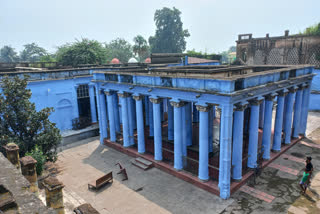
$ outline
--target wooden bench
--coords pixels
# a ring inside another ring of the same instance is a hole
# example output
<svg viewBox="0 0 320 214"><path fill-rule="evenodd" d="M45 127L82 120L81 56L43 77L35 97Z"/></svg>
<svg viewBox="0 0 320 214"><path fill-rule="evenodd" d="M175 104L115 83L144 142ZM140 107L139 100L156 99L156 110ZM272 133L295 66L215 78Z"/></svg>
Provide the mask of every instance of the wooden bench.
<svg viewBox="0 0 320 214"><path fill-rule="evenodd" d="M112 171L110 172L105 175L101 177L96 180L91 181L93 182L88 183L88 189L95 188L93 189L98 189L105 184L109 182L113 182L113 176Z"/></svg>

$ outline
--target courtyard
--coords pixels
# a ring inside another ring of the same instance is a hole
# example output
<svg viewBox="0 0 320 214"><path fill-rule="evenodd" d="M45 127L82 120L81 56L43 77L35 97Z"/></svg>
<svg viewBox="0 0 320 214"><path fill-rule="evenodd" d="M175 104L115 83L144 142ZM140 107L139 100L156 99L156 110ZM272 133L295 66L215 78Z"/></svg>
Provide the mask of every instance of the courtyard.
<svg viewBox="0 0 320 214"><path fill-rule="evenodd" d="M319 198L320 190L320 175L318 166L320 165L320 137L320 113L310 112L308 121L307 138L299 142L279 157L276 161L264 168L261 175L257 179L255 185L250 178L249 182L232 195L230 199L224 200L215 195L210 193L182 180L155 168L144 171L134 166L129 162L134 158L106 146L100 145L98 138L91 138L61 147L57 164L60 171L57 178L64 183L64 201L66 212L83 203L88 202L101 213L223 213L317 213L320 209L320 202ZM312 182L310 187L305 195L301 195L298 184L304 167L304 158L308 155L313 157L314 172ZM89 191L87 186L88 182L101 176L109 171L113 171L114 183L105 186L98 191ZM122 182L122 176L117 174L119 167L114 165L119 162L127 171L129 180Z"/></svg>

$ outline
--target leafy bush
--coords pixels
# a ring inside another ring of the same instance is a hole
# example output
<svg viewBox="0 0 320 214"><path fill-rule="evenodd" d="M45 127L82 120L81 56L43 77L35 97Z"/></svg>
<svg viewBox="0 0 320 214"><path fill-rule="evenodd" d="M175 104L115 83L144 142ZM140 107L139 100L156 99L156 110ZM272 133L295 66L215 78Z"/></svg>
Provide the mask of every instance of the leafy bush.
<svg viewBox="0 0 320 214"><path fill-rule="evenodd" d="M46 157L43 153L38 147L39 146L35 146L35 147L31 152L27 152L26 155L26 156L30 156L34 158L37 161L36 168L37 175L41 175L42 171L43 171L44 165L46 161Z"/></svg>
<svg viewBox="0 0 320 214"><path fill-rule="evenodd" d="M28 78L26 75L22 80L17 76L10 78L6 77L2 79L2 92L0 92L0 146L4 146L9 142L14 142L20 147L20 155L21 157L25 156L25 153L30 152L37 146L44 154L47 160L55 161L57 156L57 147L61 140L60 130L56 126L56 124L51 122L49 119L50 114L55 110L52 108L45 108L39 111L37 111L34 103L30 102L31 94L32 94L30 90L26 88Z"/></svg>

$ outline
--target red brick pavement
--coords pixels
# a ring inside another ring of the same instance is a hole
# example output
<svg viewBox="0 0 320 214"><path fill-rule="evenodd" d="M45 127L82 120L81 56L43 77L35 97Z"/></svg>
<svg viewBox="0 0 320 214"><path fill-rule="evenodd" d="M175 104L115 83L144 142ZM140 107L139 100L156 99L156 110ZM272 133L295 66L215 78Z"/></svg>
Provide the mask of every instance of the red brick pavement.
<svg viewBox="0 0 320 214"><path fill-rule="evenodd" d="M305 163L305 159L295 157L295 156L290 155L286 154L282 154L281 157L283 158L287 158L289 160L301 163Z"/></svg>
<svg viewBox="0 0 320 214"><path fill-rule="evenodd" d="M244 192L251 195L252 196L264 201L268 203L271 203L275 198L275 197L259 190L253 188L246 185L243 185L240 189L240 191Z"/></svg>
<svg viewBox="0 0 320 214"><path fill-rule="evenodd" d="M279 170L285 172L289 173L293 175L296 175L297 176L299 172L298 170L293 169L286 167L285 166L273 163L270 163L268 166Z"/></svg>
<svg viewBox="0 0 320 214"><path fill-rule="evenodd" d="M309 147L317 148L320 149L320 145L318 144L309 143L302 141L300 141L300 144L305 145Z"/></svg>

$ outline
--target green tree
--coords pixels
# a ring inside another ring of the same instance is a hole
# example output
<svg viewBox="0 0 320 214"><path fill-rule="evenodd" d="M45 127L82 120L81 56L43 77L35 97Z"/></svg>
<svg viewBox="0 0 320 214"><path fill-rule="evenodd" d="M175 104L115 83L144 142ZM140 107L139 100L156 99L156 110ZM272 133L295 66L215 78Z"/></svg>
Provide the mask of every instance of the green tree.
<svg viewBox="0 0 320 214"><path fill-rule="evenodd" d="M19 58L16 51L10 46L5 46L0 49L0 62L5 62L9 63L16 62L20 59Z"/></svg>
<svg viewBox="0 0 320 214"><path fill-rule="evenodd" d="M43 48L39 46L35 43L30 43L32 44L28 44L24 45L24 49L21 51L20 56L21 61L28 62L35 62L39 61L41 57L46 55L48 54L46 50Z"/></svg>
<svg viewBox="0 0 320 214"><path fill-rule="evenodd" d="M26 90L28 77L26 75L22 80L17 76L11 78L5 77L2 81L2 91L0 94L0 146L4 146L9 142L15 142L20 148L20 155L24 156L26 152L30 152L37 146L41 150L48 160L56 161L57 147L61 140L60 132L54 123L50 122L49 117L54 108L45 108L37 112L35 106L35 104L30 102L31 92L28 88Z"/></svg>
<svg viewBox="0 0 320 214"><path fill-rule="evenodd" d="M185 38L190 36L188 30L183 30L183 24L180 17L181 13L179 10L174 7L172 9L165 7L160 10L156 10L154 17L154 20L156 25L156 29L155 36L151 36L149 39L149 43L151 47L151 53L182 53L186 48L186 43Z"/></svg>
<svg viewBox="0 0 320 214"><path fill-rule="evenodd" d="M201 58L213 60L219 60L221 59L221 55L215 54L214 53L210 54L206 53L206 52L204 53L200 51L201 52L195 51L195 49L191 50L188 50L186 54L187 56Z"/></svg>
<svg viewBox="0 0 320 214"><path fill-rule="evenodd" d="M320 23L316 24L307 28L306 28L302 34L307 35L320 35Z"/></svg>
<svg viewBox="0 0 320 214"><path fill-rule="evenodd" d="M142 35L138 35L133 39L134 43L133 48L133 52L135 55L139 60L139 62L143 62L145 59L149 57L150 53L150 47L149 47L147 42Z"/></svg>
<svg viewBox="0 0 320 214"><path fill-rule="evenodd" d="M80 41L76 39L76 42L70 44L68 43L59 47L56 53L56 61L63 65L67 65L76 66L82 64L101 64L106 63L106 51L101 43L95 40L90 40L88 39L84 38Z"/></svg>
<svg viewBox="0 0 320 214"><path fill-rule="evenodd" d="M130 58L133 57L133 53L131 44L127 41L126 40L121 38L116 38L118 39L113 40L109 43L105 45L107 52L108 57L107 58L109 63L113 58L116 58L120 60L120 62L125 63L127 63Z"/></svg>

